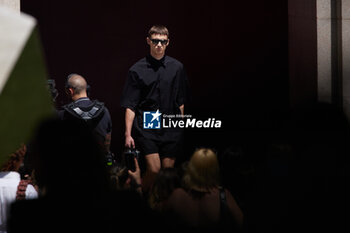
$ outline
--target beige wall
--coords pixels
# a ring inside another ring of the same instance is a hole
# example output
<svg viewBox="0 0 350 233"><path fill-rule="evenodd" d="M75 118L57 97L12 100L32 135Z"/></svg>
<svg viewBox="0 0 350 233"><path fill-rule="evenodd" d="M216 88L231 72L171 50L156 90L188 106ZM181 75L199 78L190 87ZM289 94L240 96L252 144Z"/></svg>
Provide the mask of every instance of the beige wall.
<svg viewBox="0 0 350 233"><path fill-rule="evenodd" d="M0 5L4 5L9 7L19 12L20 12L20 0L0 0Z"/></svg>
<svg viewBox="0 0 350 233"><path fill-rule="evenodd" d="M343 85L342 89L343 97L343 108L349 120L350 118L350 0L342 0L342 65Z"/></svg>
<svg viewBox="0 0 350 233"><path fill-rule="evenodd" d="M332 44L331 37L331 0L317 0L317 51L318 49L317 55L318 77L318 101L330 103L332 102L332 82L331 53L331 48Z"/></svg>
<svg viewBox="0 0 350 233"><path fill-rule="evenodd" d="M317 0L317 45L318 75L318 100L324 102L334 103L342 107L349 120L350 118L350 0L338 0L341 8L338 14L332 16L332 0ZM334 61L338 61L338 66L334 67ZM332 48L333 45L337 47L336 53ZM335 73L334 69L339 69ZM334 35L335 30L337 35ZM339 27L336 29L333 27Z"/></svg>

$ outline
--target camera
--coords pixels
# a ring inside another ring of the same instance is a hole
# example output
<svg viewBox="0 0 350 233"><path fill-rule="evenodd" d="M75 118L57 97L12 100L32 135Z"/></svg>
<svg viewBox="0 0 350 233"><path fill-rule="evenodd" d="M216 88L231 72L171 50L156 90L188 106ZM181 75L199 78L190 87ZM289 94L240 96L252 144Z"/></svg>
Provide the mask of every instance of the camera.
<svg viewBox="0 0 350 233"><path fill-rule="evenodd" d="M123 157L125 165L126 166L128 170L134 171L136 170L134 158L136 158L139 163L140 151L133 149L128 148L124 150Z"/></svg>
<svg viewBox="0 0 350 233"><path fill-rule="evenodd" d="M47 82L47 86L50 92L52 99L53 102L55 102L58 95L58 92L56 88L56 84L54 79L48 79Z"/></svg>

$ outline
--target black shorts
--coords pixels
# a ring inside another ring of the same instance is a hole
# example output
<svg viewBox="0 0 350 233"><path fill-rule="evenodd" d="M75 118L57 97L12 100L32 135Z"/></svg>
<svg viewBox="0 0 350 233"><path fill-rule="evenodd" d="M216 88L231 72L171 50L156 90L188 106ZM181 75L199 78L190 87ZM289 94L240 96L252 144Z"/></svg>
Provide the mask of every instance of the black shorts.
<svg viewBox="0 0 350 233"><path fill-rule="evenodd" d="M169 157L174 158L179 157L180 153L182 153L183 143L183 141L182 136L179 140L175 141L159 141L145 138L145 137L140 136L140 137L135 138L135 144L136 148L140 150L141 154L144 156L149 154L158 153L160 157L160 158Z"/></svg>

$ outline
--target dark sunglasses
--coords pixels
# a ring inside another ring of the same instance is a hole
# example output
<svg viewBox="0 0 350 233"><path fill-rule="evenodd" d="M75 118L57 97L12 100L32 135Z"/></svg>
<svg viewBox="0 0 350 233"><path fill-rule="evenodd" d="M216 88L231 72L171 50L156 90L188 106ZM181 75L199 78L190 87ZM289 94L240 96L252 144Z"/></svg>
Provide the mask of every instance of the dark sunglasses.
<svg viewBox="0 0 350 233"><path fill-rule="evenodd" d="M162 45L166 45L168 42L168 40L164 40L154 39L150 39L151 41L154 45L158 45L160 42Z"/></svg>

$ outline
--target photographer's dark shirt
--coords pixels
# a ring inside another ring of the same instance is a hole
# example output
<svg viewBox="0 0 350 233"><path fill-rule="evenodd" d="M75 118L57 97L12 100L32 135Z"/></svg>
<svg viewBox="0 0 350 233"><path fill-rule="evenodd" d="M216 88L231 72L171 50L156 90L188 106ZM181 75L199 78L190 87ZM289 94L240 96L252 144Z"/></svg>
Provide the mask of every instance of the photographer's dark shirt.
<svg viewBox="0 0 350 233"><path fill-rule="evenodd" d="M103 141L107 140L106 139L107 134L111 134L112 132L112 122L110 114L107 108L107 107L104 106L103 115L94 129L94 131L99 140ZM79 107L87 108L93 106L94 102L92 101L87 97L79 98L79 99L73 102ZM64 110L60 110L58 113L59 118L63 120L72 118L71 114Z"/></svg>
<svg viewBox="0 0 350 233"><path fill-rule="evenodd" d="M127 80L123 92L121 102L121 107L132 109L135 113L135 118L133 128L138 135L147 137L151 139L172 140L176 140L172 134L173 130L167 130L163 129L157 130L151 130L143 129L143 111L158 111L163 114L180 114L180 109L178 108L186 102L188 94L188 88L187 77L182 63L172 57L166 56L159 60L156 59L149 55L134 64L129 70Z"/></svg>

